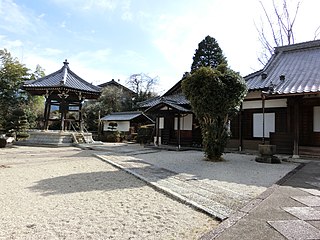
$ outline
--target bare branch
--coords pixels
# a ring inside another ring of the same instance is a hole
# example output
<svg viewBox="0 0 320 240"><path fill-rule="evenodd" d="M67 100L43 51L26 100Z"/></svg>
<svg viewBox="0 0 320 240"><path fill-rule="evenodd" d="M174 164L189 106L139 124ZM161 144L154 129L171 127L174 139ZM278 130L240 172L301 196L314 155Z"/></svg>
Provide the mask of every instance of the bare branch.
<svg viewBox="0 0 320 240"><path fill-rule="evenodd" d="M265 18L266 17L270 27L270 29L272 32L273 38L275 43L277 43L276 33L275 33L273 25L271 20L261 0L260 3L265 14Z"/></svg>
<svg viewBox="0 0 320 240"><path fill-rule="evenodd" d="M261 25L262 25L259 29L256 24L257 23L254 23L257 30L259 36L258 37L259 40L262 45L262 52L260 53L260 57L258 57L258 61L263 65L267 62L271 54L272 56L273 52L274 49L269 42L264 31L263 23L261 20Z"/></svg>
<svg viewBox="0 0 320 240"><path fill-rule="evenodd" d="M291 30L293 29L293 26L295 22L296 18L297 17L300 6L300 2L297 3L296 11L294 17L294 18L291 23L291 27L290 25ZM293 44L294 42L294 36L293 31L292 31L291 32L292 36Z"/></svg>
<svg viewBox="0 0 320 240"><path fill-rule="evenodd" d="M136 74L132 74L127 81L128 86L132 89L138 94L143 93L148 93L153 91L153 89L152 89L158 82L158 76L157 76L153 78L143 73L140 73Z"/></svg>
<svg viewBox="0 0 320 240"><path fill-rule="evenodd" d="M281 0L281 7L276 5L276 0L272 0L272 11L274 15L270 14L261 0L258 2L260 3L265 21L269 25L268 30L270 30L271 34L267 34L263 25L259 28L255 25L258 33L259 39L261 43L263 51L262 50L261 57L257 60L267 63L263 59L270 57L273 52L273 47L277 46L281 46L294 43L294 36L293 27L297 18L298 13L300 6L300 1L296 4L294 15L291 14L289 10L290 10L286 0ZM318 28L315 33L315 37L319 36L318 35ZM266 55L269 52L270 56Z"/></svg>
<svg viewBox="0 0 320 240"><path fill-rule="evenodd" d="M319 29L320 31L320 26L318 26L318 27L315 31L314 35L314 39L315 41L318 37L320 33Z"/></svg>

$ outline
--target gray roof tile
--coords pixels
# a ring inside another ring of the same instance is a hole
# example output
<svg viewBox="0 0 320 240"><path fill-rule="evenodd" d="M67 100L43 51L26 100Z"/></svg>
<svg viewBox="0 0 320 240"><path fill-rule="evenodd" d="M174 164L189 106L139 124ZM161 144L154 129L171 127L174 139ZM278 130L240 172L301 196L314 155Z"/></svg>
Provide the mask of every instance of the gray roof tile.
<svg viewBox="0 0 320 240"><path fill-rule="evenodd" d="M245 77L247 85L249 90L261 90L267 88L272 85L274 86L274 93L279 94L293 94L319 92L320 90L320 40L291 45L275 48L275 53L265 67L261 70ZM261 74L266 73L268 78L262 79ZM281 75L285 76L285 80L280 80Z"/></svg>
<svg viewBox="0 0 320 240"><path fill-rule="evenodd" d="M111 113L108 115L107 115L100 119L104 121L129 121L138 117L142 115L143 116L147 119L153 122L152 120L143 113L139 111L133 111L131 112L117 112Z"/></svg>
<svg viewBox="0 0 320 240"><path fill-rule="evenodd" d="M168 96L156 97L152 99L147 100L143 102L139 103L139 107L144 108L149 108L159 104L163 102L169 102L176 105L186 105L190 103L182 93L181 94L169 95Z"/></svg>
<svg viewBox="0 0 320 240"><path fill-rule="evenodd" d="M119 88L119 89L123 89L129 93L133 95L133 94L137 94L134 91L121 84L117 82L113 79L112 80L98 85L98 86L102 88L110 86L115 86Z"/></svg>
<svg viewBox="0 0 320 240"><path fill-rule="evenodd" d="M42 78L40 78L32 82L27 83L22 87L25 89L49 88L53 88L64 87L77 90L89 92L97 93L101 92L101 88L87 82L85 80L81 78L72 71L70 69L67 62L65 60L64 65L61 69Z"/></svg>

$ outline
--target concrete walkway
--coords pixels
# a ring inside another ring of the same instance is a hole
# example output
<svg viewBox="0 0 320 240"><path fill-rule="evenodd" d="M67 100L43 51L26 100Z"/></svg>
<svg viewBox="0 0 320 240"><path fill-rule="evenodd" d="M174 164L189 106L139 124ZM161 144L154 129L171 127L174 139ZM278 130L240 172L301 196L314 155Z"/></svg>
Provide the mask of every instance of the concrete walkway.
<svg viewBox="0 0 320 240"><path fill-rule="evenodd" d="M238 211L220 224L218 228L213 231L208 233L201 238L203 240L215 239L222 240L240 239L245 240L259 239L264 240L277 239L299 239L303 240L312 239L320 239L320 160L316 161L311 161L305 165L303 165L283 179L279 185L274 185L244 208Z"/></svg>

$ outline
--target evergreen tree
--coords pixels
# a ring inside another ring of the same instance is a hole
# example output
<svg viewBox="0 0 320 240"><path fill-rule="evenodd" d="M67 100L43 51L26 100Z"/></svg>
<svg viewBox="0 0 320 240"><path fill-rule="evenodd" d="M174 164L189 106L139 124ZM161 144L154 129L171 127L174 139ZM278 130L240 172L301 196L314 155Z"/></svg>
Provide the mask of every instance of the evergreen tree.
<svg viewBox="0 0 320 240"><path fill-rule="evenodd" d="M5 127L7 119L10 114L15 108L21 104L26 100L21 91L20 88L24 81L28 79L29 75L28 73L29 69L27 68L16 59L14 59L8 51L5 49L0 51L0 126Z"/></svg>
<svg viewBox="0 0 320 240"><path fill-rule="evenodd" d="M226 65L227 61L225 57L224 57L223 53L216 40L212 37L208 35L207 37L198 44L198 49L196 49L193 59L193 62L191 68L191 73L192 73L201 67L208 67L215 68L220 64L225 63Z"/></svg>
<svg viewBox="0 0 320 240"><path fill-rule="evenodd" d="M183 91L189 101L196 116L199 121L201 129L205 154L207 160L214 161L220 161L230 134L228 130L228 123L230 119L230 114L235 112L239 107L247 92L244 79L237 73L230 69L224 64L220 64L214 70L210 67L201 67L192 74L186 77L182 82Z"/></svg>
<svg viewBox="0 0 320 240"><path fill-rule="evenodd" d="M25 138L29 136L26 132L29 127L29 125L25 111L25 109L23 108L15 108L8 117L8 119L6 123L6 128L7 132L11 132L11 133L15 132L15 133L17 140Z"/></svg>
<svg viewBox="0 0 320 240"><path fill-rule="evenodd" d="M12 116L17 114L13 112L19 109L23 109L26 120L29 124L29 127L36 127L37 123L36 120L43 114L44 104L44 98L41 96L32 96L26 92L20 89L21 87L26 80L34 80L40 77L45 76L44 71L39 64L37 66L35 72L29 75L29 69L22 64L15 58L5 49L2 50L0 50L0 128L5 128L9 127L12 121ZM16 130L16 127L11 128Z"/></svg>
<svg viewBox="0 0 320 240"><path fill-rule="evenodd" d="M246 93L246 85L243 79L239 74L228 68L226 59L222 51L217 42L214 38L207 36L204 40L200 42L193 58L193 62L191 68L191 74L185 73L182 82L182 89L186 97L190 102L193 111L199 121L201 129L205 154L207 160L216 161L220 161L225 147L230 134L228 130L228 123L231 117L229 113L234 113L240 105Z"/></svg>
<svg viewBox="0 0 320 240"><path fill-rule="evenodd" d="M38 64L37 63L36 70L31 74L30 78L31 80L35 80L41 78L45 76L45 69L44 69Z"/></svg>
<svg viewBox="0 0 320 240"><path fill-rule="evenodd" d="M98 126L99 122L99 113L101 118L102 117L112 112L126 111L128 103L123 98L123 92L118 88L111 86L109 86L104 88L101 95L97 101L90 101L86 102L83 108L85 126L86 126L87 130L93 131L97 131Z"/></svg>

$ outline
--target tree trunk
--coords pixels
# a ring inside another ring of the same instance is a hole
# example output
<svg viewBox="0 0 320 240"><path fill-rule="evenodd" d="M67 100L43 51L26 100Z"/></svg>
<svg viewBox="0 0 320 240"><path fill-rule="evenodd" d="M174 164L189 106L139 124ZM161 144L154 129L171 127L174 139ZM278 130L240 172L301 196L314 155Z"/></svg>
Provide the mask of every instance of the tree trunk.
<svg viewBox="0 0 320 240"><path fill-rule="evenodd" d="M227 125L226 127L227 122L222 119L223 118L218 118L216 119L212 119L209 121L203 121L201 124L202 133L203 139L203 143L206 159L206 160L211 161L223 161L222 155L228 139Z"/></svg>

